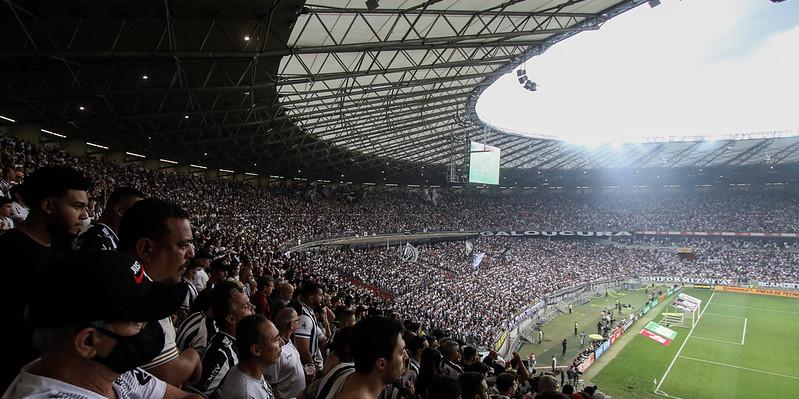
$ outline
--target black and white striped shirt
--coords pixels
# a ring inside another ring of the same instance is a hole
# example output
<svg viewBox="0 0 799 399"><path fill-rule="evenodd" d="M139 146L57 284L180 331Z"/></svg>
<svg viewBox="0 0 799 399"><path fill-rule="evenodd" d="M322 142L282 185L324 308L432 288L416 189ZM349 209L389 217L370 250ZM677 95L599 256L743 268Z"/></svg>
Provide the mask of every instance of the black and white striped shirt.
<svg viewBox="0 0 799 399"><path fill-rule="evenodd" d="M319 380L314 381L304 392L304 397L312 399L334 399L336 395L340 392L349 376L355 372L354 363L345 362L335 366L323 377Z"/></svg>
<svg viewBox="0 0 799 399"><path fill-rule="evenodd" d="M211 341L202 358L202 375L199 381L192 387L207 396L205 397L210 397L220 386L229 370L237 364L238 360L235 349L235 338L223 331L219 331Z"/></svg>
<svg viewBox="0 0 799 399"><path fill-rule="evenodd" d="M314 362L317 371L322 371L323 359L319 345L319 338L320 330L315 316L315 312L309 306L304 303L300 302L301 306L300 325L298 329L295 333L295 345L297 338L310 340L310 353Z"/></svg>
<svg viewBox="0 0 799 399"><path fill-rule="evenodd" d="M420 364L415 359L411 357L409 360L408 368L402 377L402 381L410 384L415 385L416 381L418 377L420 368Z"/></svg>
<svg viewBox="0 0 799 399"><path fill-rule="evenodd" d="M116 233L108 226L102 223L94 223L91 227L77 237L73 243L73 250L80 251L114 250L117 250L119 243L119 239Z"/></svg>
<svg viewBox="0 0 799 399"><path fill-rule="evenodd" d="M195 349L201 357L217 330L215 322L212 318L208 317L202 312L195 312L188 316L179 326L177 334L177 346L182 351L190 347Z"/></svg>
<svg viewBox="0 0 799 399"><path fill-rule="evenodd" d="M184 275L181 279L182 282L187 283L189 289L184 300L182 306L181 304L181 309L185 309L188 312L192 304L197 297L198 296L198 292L192 281L187 280Z"/></svg>

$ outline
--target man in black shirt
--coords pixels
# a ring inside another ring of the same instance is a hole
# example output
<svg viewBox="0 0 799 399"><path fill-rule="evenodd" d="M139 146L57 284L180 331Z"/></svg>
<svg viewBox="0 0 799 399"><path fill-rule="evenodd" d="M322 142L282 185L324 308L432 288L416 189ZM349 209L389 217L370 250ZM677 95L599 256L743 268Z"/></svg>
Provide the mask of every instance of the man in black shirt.
<svg viewBox="0 0 799 399"><path fill-rule="evenodd" d="M30 212L25 222L20 224L0 237L0 251L3 255L3 267L7 284L0 297L8 312L9 324L7 341L15 345L15 350L9 352L0 374L0 386L8 385L22 366L34 359L36 354L31 342L32 332L24 317L25 308L38 293L31 289L48 270L53 263L68 252L68 244L79 232L83 221L87 219L88 191L92 185L91 181L75 169L63 167L43 167L28 176L22 187L23 198L30 207Z"/></svg>

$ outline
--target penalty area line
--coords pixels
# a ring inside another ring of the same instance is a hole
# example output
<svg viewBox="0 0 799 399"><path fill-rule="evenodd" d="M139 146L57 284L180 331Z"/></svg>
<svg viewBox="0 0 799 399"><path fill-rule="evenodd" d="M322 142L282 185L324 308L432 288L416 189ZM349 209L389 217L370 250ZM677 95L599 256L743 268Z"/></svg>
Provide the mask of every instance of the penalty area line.
<svg viewBox="0 0 799 399"><path fill-rule="evenodd" d="M732 368L744 370L754 372L776 376L786 378L792 379L799 380L799 377L767 371L739 366L723 363L696 358L685 356L680 356L680 358L717 365Z"/></svg>
<svg viewBox="0 0 799 399"><path fill-rule="evenodd" d="M655 390L655 394L666 397L674 399L682 399L682 398L675 396L669 394L661 390Z"/></svg>
<svg viewBox="0 0 799 399"><path fill-rule="evenodd" d="M716 292L714 291L706 303L704 309L702 309L697 319L696 323L692 326L674 357L668 367L664 374L655 388L655 392L659 392L663 383L666 379L670 371L678 358L681 352L689 340L696 326L697 326L714 297Z"/></svg>
<svg viewBox="0 0 799 399"><path fill-rule="evenodd" d="M717 342L728 344L737 345L741 346L743 343L734 342L716 339L697 336L693 336L692 338L705 340Z"/></svg>

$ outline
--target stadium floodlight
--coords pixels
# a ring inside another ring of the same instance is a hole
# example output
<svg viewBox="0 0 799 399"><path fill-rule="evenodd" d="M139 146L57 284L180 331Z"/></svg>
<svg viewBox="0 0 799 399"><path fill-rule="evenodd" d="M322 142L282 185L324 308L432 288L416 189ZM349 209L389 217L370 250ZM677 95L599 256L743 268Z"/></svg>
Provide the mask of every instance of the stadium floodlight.
<svg viewBox="0 0 799 399"><path fill-rule="evenodd" d="M105 150L108 150L109 148L109 147L102 145L90 142L86 142L86 145L93 147L98 148Z"/></svg>
<svg viewBox="0 0 799 399"><path fill-rule="evenodd" d="M66 138L67 136L45 129L40 129L42 132L47 134L62 138Z"/></svg>
<svg viewBox="0 0 799 399"><path fill-rule="evenodd" d="M660 5L660 0L649 0L648 3L651 8L658 7L656 6Z"/></svg>
<svg viewBox="0 0 799 399"><path fill-rule="evenodd" d="M379 1L377 0L367 0L365 3L368 10L369 11L373 11L378 8L379 4Z"/></svg>

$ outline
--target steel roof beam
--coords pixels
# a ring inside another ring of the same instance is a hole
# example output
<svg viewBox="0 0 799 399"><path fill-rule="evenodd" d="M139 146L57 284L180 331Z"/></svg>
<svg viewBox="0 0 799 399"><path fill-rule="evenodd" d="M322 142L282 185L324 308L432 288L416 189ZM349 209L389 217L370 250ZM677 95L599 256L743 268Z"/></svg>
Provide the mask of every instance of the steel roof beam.
<svg viewBox="0 0 799 399"><path fill-rule="evenodd" d="M794 143L787 147L779 151L775 156L771 158L771 163L775 164L780 162L788 158L795 153L799 151L799 141Z"/></svg>
<svg viewBox="0 0 799 399"><path fill-rule="evenodd" d="M551 149L559 147L559 143L552 141L539 141L534 144L529 148L525 151L520 151L507 161L505 165L506 168L516 167L520 167L523 163L531 161L529 159L525 160L527 158L534 156L535 153L541 152L541 150L549 151ZM548 152L544 152L544 155L548 154ZM523 162L518 162L521 160ZM517 161L518 163L514 165Z"/></svg>
<svg viewBox="0 0 799 399"><path fill-rule="evenodd" d="M419 14L428 15L457 16L474 16L478 15L508 17L529 17L533 16L583 18L595 16L597 14L588 13L548 12L497 11L461 10L419 9L390 9L378 8L374 10L349 8L329 7L321 5L308 5L308 13L313 14L340 14L344 15L351 14L376 15L415 15Z"/></svg>
<svg viewBox="0 0 799 399"><path fill-rule="evenodd" d="M541 44L540 40L520 40L518 41L498 41L455 43L447 43L445 47L438 43L434 44L421 42L413 44L404 44L379 45L372 43L363 43L352 45L313 46L261 51L174 51L164 50L142 51L109 51L57 50L31 52L25 51L12 51L4 52L3 56L9 58L50 58L54 57L67 58L102 58L106 59L119 58L163 58L172 59L176 57L183 59L244 59L282 57L294 54L322 54L340 52L362 52L372 50L389 51L412 50L428 50L446 48L475 48L498 47L528 47ZM535 32L526 34L544 34L543 32Z"/></svg>
<svg viewBox="0 0 799 399"><path fill-rule="evenodd" d="M731 140L726 140L721 146L716 149L712 151L704 157L698 159L691 164L691 166L708 166L712 164L712 162L729 151L730 149L730 145L735 141Z"/></svg>
<svg viewBox="0 0 799 399"><path fill-rule="evenodd" d="M756 155L759 151L763 150L770 145L774 141L771 139L762 139L747 149L741 152L735 156L724 163L723 164L724 166L728 166L732 164L741 165Z"/></svg>

